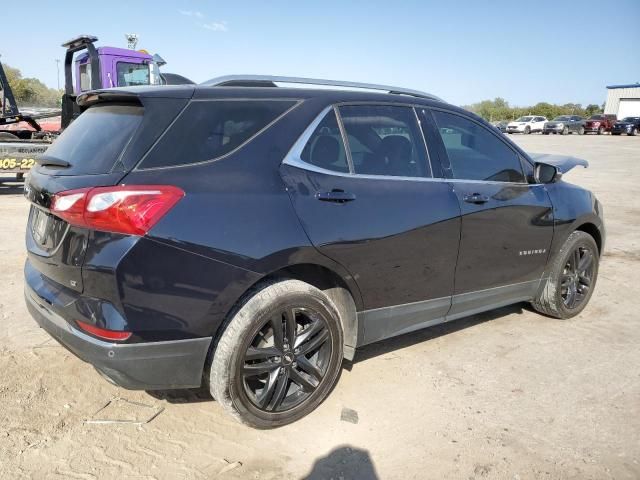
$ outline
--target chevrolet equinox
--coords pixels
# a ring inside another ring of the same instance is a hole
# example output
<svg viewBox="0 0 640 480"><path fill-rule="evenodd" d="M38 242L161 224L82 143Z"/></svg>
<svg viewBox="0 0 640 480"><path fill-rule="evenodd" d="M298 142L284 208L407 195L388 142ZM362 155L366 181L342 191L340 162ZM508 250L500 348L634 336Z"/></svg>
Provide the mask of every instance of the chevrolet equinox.
<svg viewBox="0 0 640 480"><path fill-rule="evenodd" d="M513 303L527 302L544 315L567 320L584 310L594 290L605 237L601 205L591 192L561 180L562 173L586 161L574 158L528 154L479 117L425 93L400 88L324 80L258 76L228 76L199 85L119 88L88 92L76 100L83 112L38 160L24 188L31 206L26 234L25 297L30 314L50 335L112 382L125 388L150 390L206 386L224 409L241 421L256 428L278 427L304 417L323 401L338 379L343 358L351 360L360 346Z"/></svg>

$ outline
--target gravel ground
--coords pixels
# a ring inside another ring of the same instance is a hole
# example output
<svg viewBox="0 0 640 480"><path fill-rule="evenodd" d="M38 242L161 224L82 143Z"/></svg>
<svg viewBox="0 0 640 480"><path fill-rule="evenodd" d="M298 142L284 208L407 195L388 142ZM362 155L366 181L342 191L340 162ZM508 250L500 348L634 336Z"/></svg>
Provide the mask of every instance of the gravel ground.
<svg viewBox="0 0 640 480"><path fill-rule="evenodd" d="M539 316L524 305L509 307L372 345L359 351L355 363L346 365L335 391L313 414L290 426L271 431L255 431L234 422L204 392L129 392L108 384L94 370L51 341L28 315L22 297L23 235L28 208L17 183L0 183L0 381L0 478L173 478L276 479L286 478L475 479L640 479L640 242L640 138L600 136L529 136L511 137L528 151L574 155L590 160L590 169L574 169L565 179L592 189L604 204L608 235L597 288L591 303L580 316L565 322ZM84 420L121 419L143 422L158 413L151 422L139 424L89 424ZM353 411L340 420L344 408Z"/></svg>

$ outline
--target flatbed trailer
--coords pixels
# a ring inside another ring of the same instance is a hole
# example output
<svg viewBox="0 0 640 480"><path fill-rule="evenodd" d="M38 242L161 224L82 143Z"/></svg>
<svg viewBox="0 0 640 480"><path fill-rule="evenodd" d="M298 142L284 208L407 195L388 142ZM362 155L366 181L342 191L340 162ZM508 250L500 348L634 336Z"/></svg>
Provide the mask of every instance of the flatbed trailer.
<svg viewBox="0 0 640 480"><path fill-rule="evenodd" d="M20 112L3 67L0 62L0 127L24 125L26 127L9 129L0 129L0 173L7 174L16 174L17 178L21 179L35 163L36 156L45 152L58 132L45 132L37 120L61 115L61 111L52 111L38 115L27 115Z"/></svg>

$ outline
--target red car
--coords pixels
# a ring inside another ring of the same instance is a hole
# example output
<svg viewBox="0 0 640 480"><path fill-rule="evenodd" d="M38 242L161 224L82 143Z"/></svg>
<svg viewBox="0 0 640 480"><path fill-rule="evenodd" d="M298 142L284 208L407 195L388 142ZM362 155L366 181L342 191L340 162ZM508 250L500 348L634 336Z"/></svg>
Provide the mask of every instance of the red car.
<svg viewBox="0 0 640 480"><path fill-rule="evenodd" d="M604 114L595 114L585 121L584 129L584 133L596 133L600 135L606 132L610 132L613 125L617 119L616 115Z"/></svg>

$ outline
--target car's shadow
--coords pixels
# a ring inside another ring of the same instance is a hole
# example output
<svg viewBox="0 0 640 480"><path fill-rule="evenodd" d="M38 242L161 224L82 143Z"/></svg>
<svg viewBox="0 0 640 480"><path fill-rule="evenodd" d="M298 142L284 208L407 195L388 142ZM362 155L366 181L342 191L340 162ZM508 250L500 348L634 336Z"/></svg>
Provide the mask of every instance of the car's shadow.
<svg viewBox="0 0 640 480"><path fill-rule="evenodd" d="M513 313L522 314L524 310L529 310L528 304L521 303L500 308L479 314L434 326L368 345L357 349L353 362L343 361L343 368L351 371L353 365L385 354L421 343L496 319ZM215 401L205 386L194 389L157 390L145 392L159 400L165 400L171 404L194 403Z"/></svg>

